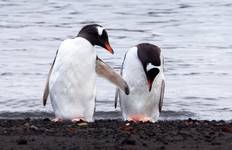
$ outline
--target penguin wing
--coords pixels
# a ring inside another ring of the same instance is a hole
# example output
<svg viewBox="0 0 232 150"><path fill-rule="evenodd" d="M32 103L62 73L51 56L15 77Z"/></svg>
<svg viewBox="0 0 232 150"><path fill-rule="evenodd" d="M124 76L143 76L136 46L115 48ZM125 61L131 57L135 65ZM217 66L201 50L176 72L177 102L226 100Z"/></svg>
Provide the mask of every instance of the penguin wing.
<svg viewBox="0 0 232 150"><path fill-rule="evenodd" d="M161 87L160 99L159 104L159 112L161 112L163 104L164 95L165 89L165 84L164 80L162 80Z"/></svg>
<svg viewBox="0 0 232 150"><path fill-rule="evenodd" d="M119 95L119 90L120 89L116 88L115 97L115 101L114 106L116 110L117 107L117 103Z"/></svg>
<svg viewBox="0 0 232 150"><path fill-rule="evenodd" d="M116 88L115 97L115 106L114 104L115 108L117 107L117 103L119 95L119 88ZM121 77L123 74L123 70L124 62L126 58L127 52L129 51L127 51L124 56L124 57L121 67L120 73Z"/></svg>
<svg viewBox="0 0 232 150"><path fill-rule="evenodd" d="M115 108L117 107L117 103L119 95L119 88L116 88L115 97L115 106L114 104ZM121 67L120 74L122 77L123 73L123 70L124 64L126 57L128 51L127 51L124 56L123 61Z"/></svg>
<svg viewBox="0 0 232 150"><path fill-rule="evenodd" d="M45 86L44 92L43 95L43 104L45 107L48 98L49 92L49 83L50 77L53 67L55 63L58 52L58 49L56 53L56 54L51 67L49 71Z"/></svg>
<svg viewBox="0 0 232 150"><path fill-rule="evenodd" d="M101 59L97 57L96 62L96 73L101 76L107 79L118 87L128 95L129 93L129 88L125 80L123 80L121 76L114 71L110 66L104 63Z"/></svg>

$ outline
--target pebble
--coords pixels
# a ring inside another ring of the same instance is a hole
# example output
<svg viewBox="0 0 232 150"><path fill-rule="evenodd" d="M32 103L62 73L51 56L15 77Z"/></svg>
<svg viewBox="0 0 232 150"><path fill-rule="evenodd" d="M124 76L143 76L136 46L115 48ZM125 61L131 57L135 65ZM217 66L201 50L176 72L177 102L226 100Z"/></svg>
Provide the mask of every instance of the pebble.
<svg viewBox="0 0 232 150"><path fill-rule="evenodd" d="M19 139L16 141L18 145L27 145L28 144L26 139L20 138L22 139Z"/></svg>
<svg viewBox="0 0 232 150"><path fill-rule="evenodd" d="M30 124L28 122L23 125L28 128L30 127Z"/></svg>
<svg viewBox="0 0 232 150"><path fill-rule="evenodd" d="M31 125L30 128L31 129L36 131L40 129L34 125Z"/></svg>
<svg viewBox="0 0 232 150"><path fill-rule="evenodd" d="M232 133L232 128L228 127L229 126L224 126L222 129L223 133L224 132Z"/></svg>
<svg viewBox="0 0 232 150"><path fill-rule="evenodd" d="M79 126L87 126L89 124L85 122L81 122L81 123L76 124Z"/></svg>
<svg viewBox="0 0 232 150"><path fill-rule="evenodd" d="M131 145L135 145L136 143L136 141L132 139L128 138L127 138L123 140L121 144L124 145L124 144Z"/></svg>
<svg viewBox="0 0 232 150"><path fill-rule="evenodd" d="M48 118L44 118L43 121L47 122L52 121Z"/></svg>

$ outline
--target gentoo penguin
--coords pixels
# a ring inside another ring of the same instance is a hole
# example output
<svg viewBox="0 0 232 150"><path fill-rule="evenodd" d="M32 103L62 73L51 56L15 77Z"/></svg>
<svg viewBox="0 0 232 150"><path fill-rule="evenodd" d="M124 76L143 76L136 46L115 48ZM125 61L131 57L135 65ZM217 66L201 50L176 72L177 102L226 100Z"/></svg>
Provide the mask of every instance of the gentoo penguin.
<svg viewBox="0 0 232 150"><path fill-rule="evenodd" d="M56 117L53 121L72 120L73 122L77 121L82 120L89 122L94 121L93 117L95 109L96 87L96 73L106 78L118 86L122 90L127 94L129 94L129 89L126 82L112 69L99 58L97 56L94 48L95 44L104 48L113 54L113 50L110 45L108 39L108 35L106 31L102 26L95 24L91 24L83 27L75 38L71 39L64 40L57 51L56 55L50 70L48 76L43 97L43 103L45 107L49 93L50 95L51 103Z"/></svg>
<svg viewBox="0 0 232 150"><path fill-rule="evenodd" d="M122 113L124 120L129 120L137 122L138 121L149 121L153 122L157 121L161 110L164 96L165 84L165 80L163 70L163 57L161 53L161 49L154 45L147 43L142 43L128 50L124 57L121 69L121 74L123 78L127 83L130 88L130 94L126 95L117 89L115 99L115 107L116 109L118 96L119 96L120 105Z"/></svg>

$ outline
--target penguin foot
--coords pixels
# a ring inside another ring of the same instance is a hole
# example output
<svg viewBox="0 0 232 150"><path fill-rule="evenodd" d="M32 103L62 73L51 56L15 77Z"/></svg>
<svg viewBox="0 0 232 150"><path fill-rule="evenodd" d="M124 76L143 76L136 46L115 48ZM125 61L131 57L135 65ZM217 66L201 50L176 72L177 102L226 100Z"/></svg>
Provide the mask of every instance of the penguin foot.
<svg viewBox="0 0 232 150"><path fill-rule="evenodd" d="M79 117L75 118L71 120L73 123L80 122L87 122L85 118L83 117Z"/></svg>
<svg viewBox="0 0 232 150"><path fill-rule="evenodd" d="M151 118L146 116L142 114L135 114L137 115L132 115L128 117L128 121L138 122L142 121L143 122L147 122L151 121Z"/></svg>
<svg viewBox="0 0 232 150"><path fill-rule="evenodd" d="M59 118L55 118L51 120L54 122L62 122L63 120Z"/></svg>

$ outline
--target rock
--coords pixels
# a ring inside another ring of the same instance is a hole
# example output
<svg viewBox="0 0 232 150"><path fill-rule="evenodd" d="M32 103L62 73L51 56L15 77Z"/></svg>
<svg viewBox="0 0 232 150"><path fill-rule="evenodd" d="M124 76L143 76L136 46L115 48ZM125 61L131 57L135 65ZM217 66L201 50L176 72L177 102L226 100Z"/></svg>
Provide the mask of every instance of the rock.
<svg viewBox="0 0 232 150"><path fill-rule="evenodd" d="M147 144L145 143L141 144L145 147L147 147Z"/></svg>
<svg viewBox="0 0 232 150"><path fill-rule="evenodd" d="M166 149L165 146L161 146L160 149L161 150L165 150Z"/></svg>
<svg viewBox="0 0 232 150"><path fill-rule="evenodd" d="M192 122L192 118L188 118L189 123L191 120Z"/></svg>
<svg viewBox="0 0 232 150"><path fill-rule="evenodd" d="M130 133L134 132L133 131L133 127L131 126L124 125L118 128L123 132Z"/></svg>
<svg viewBox="0 0 232 150"><path fill-rule="evenodd" d="M19 139L16 141L18 145L27 145L27 140L22 138L20 139Z"/></svg>
<svg viewBox="0 0 232 150"><path fill-rule="evenodd" d="M221 143L219 142L212 142L211 145L221 145Z"/></svg>
<svg viewBox="0 0 232 150"><path fill-rule="evenodd" d="M29 118L25 118L25 121L29 122L31 119Z"/></svg>
<svg viewBox="0 0 232 150"><path fill-rule="evenodd" d="M28 122L23 125L28 128L30 127L30 124Z"/></svg>
<svg viewBox="0 0 232 150"><path fill-rule="evenodd" d="M89 124L85 122L81 122L81 123L76 124L79 126L87 126Z"/></svg>
<svg viewBox="0 0 232 150"><path fill-rule="evenodd" d="M44 118L43 121L47 122L52 121L48 118Z"/></svg>
<svg viewBox="0 0 232 150"><path fill-rule="evenodd" d="M44 128L43 131L50 133L54 133L55 131L51 129Z"/></svg>
<svg viewBox="0 0 232 150"><path fill-rule="evenodd" d="M76 128L69 128L67 129L70 135L76 134Z"/></svg>
<svg viewBox="0 0 232 150"><path fill-rule="evenodd" d="M31 129L36 131L40 129L39 128L33 125L31 125L30 128Z"/></svg>
<svg viewBox="0 0 232 150"><path fill-rule="evenodd" d="M127 138L123 140L121 144L124 145L124 144L129 145L135 145L136 143L136 141L132 139L128 138Z"/></svg>
<svg viewBox="0 0 232 150"><path fill-rule="evenodd" d="M232 128L228 126L223 126L222 129L223 133L224 132L232 133Z"/></svg>
<svg viewBox="0 0 232 150"><path fill-rule="evenodd" d="M131 124L129 123L124 124L127 126L128 126Z"/></svg>

